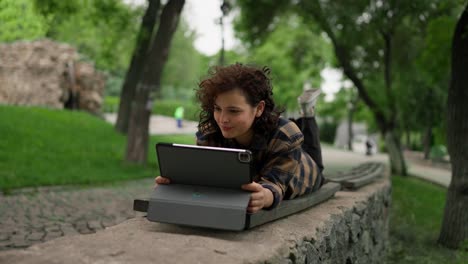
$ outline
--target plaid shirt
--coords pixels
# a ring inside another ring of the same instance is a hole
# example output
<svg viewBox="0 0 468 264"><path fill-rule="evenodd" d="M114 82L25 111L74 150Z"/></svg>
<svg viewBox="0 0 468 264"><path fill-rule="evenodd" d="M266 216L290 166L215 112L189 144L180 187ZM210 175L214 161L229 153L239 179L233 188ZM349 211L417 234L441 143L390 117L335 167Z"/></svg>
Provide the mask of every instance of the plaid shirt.
<svg viewBox="0 0 468 264"><path fill-rule="evenodd" d="M320 186L314 186L319 176L319 171L315 162L302 148L304 137L302 133L295 123L286 119L280 118L278 124L277 129L271 132L268 137L261 135L254 135L251 146L248 149L253 153L253 157L256 174L254 180L259 183L265 188L271 190L274 196L274 201L272 205L269 209L276 207L283 199L292 199L298 196L309 193L317 189ZM206 136L199 131L196 135L198 145L209 146L233 148L244 148L233 140L224 138L224 142L216 144L207 140Z"/></svg>

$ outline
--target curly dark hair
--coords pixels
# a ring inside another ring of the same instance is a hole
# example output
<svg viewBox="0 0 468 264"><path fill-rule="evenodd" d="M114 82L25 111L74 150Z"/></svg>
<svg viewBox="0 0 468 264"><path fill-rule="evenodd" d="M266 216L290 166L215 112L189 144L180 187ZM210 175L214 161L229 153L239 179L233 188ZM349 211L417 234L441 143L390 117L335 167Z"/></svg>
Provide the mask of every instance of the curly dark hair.
<svg viewBox="0 0 468 264"><path fill-rule="evenodd" d="M272 95L273 95L270 74L270 70L268 67L258 68L254 66L244 65L240 63L236 63L228 66L215 66L210 69L207 77L198 84L199 88L196 92L197 98L201 105L200 119L198 128L202 133L207 135L207 139L216 143L222 143L223 139L221 131L214 118L214 106L217 95L237 88L241 89L246 98L246 101L253 107L257 106L262 99L265 103L265 107L262 115L255 120L253 124L253 131L257 134L267 134L273 130L276 126L280 115L283 111L276 107Z"/></svg>

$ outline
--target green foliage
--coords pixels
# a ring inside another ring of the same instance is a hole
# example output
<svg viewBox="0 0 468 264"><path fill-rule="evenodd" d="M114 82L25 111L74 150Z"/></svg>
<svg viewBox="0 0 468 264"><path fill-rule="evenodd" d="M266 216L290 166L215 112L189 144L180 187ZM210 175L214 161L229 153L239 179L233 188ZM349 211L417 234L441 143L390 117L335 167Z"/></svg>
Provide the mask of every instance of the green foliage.
<svg viewBox="0 0 468 264"><path fill-rule="evenodd" d="M81 112L74 112L31 107L0 106L0 135L0 150L0 185L3 190L31 186L78 184L94 184L147 177L157 176L157 169L154 146L155 142L176 142L194 144L194 135L151 137L150 144L149 166L139 166L125 163L122 158L126 144L125 137L115 132L113 126L94 116Z"/></svg>
<svg viewBox="0 0 468 264"><path fill-rule="evenodd" d="M367 93L374 112L364 111L356 115L366 120L376 118L375 113L382 113L379 123L397 127L394 132L398 134L402 128L413 131L436 126L443 123L443 108L446 98L448 71L447 62L449 58L450 36L453 31L453 22L466 1L453 0L445 1L434 0L429 3L425 0L405 1L320 1L316 0L298 1L249 1L245 0L236 2L240 10L236 25L240 37L251 47L259 47L270 41L269 37L281 31L281 23L291 14L300 16L309 30L316 33L317 27L326 32L336 49L335 50L344 63L348 61L347 72L353 72L357 78L355 85L362 83L363 93ZM298 29L290 25L281 34L284 43L292 42ZM268 60L284 62L282 53L288 46L283 44ZM301 78L301 74L292 72L285 69L286 74L292 74L296 80ZM292 94L280 88L282 97L292 98ZM334 106L330 110L336 109L335 117L345 112ZM371 127L376 127L377 122L372 122ZM292 81L289 85L295 85Z"/></svg>
<svg viewBox="0 0 468 264"><path fill-rule="evenodd" d="M414 54L411 59L414 63L406 62L398 76L397 88L400 95L405 100L399 100L399 108L402 113L401 118L402 124L407 130L422 131L428 127L433 127L435 132L436 144L445 144L445 112L447 97L447 89L449 82L451 44L451 40L456 19L455 17L447 16L440 16L428 22L427 27L426 34L416 41L413 36ZM416 69L417 74L413 73Z"/></svg>
<svg viewBox="0 0 468 264"><path fill-rule="evenodd" d="M0 42L10 42L20 40L32 40L44 37L48 29L47 18L35 12L34 5L30 0L0 0Z"/></svg>
<svg viewBox="0 0 468 264"><path fill-rule="evenodd" d="M200 76L206 72L207 68L203 67L203 59L201 54L194 48L194 43L196 35L188 26L186 21L182 18L172 40L169 57L163 71L162 82L161 97L165 99L172 99L187 100L192 98Z"/></svg>
<svg viewBox="0 0 468 264"><path fill-rule="evenodd" d="M390 217L390 250L385 263L455 263L460 264L465 263L468 259L468 252L462 250L454 251L435 244L440 230L442 216L445 204L446 189L414 178L396 176L392 176L392 205Z"/></svg>
<svg viewBox="0 0 468 264"><path fill-rule="evenodd" d="M267 36L276 29L276 23L271 23L271 19L281 16L288 8L290 4L290 0L275 0L277 1L263 0L252 1L246 0L239 0L234 2L234 4L241 8L240 16L238 16L235 20L234 26L236 31L236 35L243 41L252 45L257 45L264 42Z"/></svg>
<svg viewBox="0 0 468 264"><path fill-rule="evenodd" d="M106 79L106 83L105 92L106 96L120 96L124 80L124 77L120 75L113 75L109 74Z"/></svg>
<svg viewBox="0 0 468 264"><path fill-rule="evenodd" d="M434 19L428 23L427 29L427 33L424 39L424 45L419 57L417 59L417 65L421 72L424 76L423 80L430 85L438 86L439 90L441 89L445 90L449 80L450 62L450 56L446 56L451 53L451 44L457 17L451 16L443 16ZM441 95L445 94L441 92Z"/></svg>
<svg viewBox="0 0 468 264"><path fill-rule="evenodd" d="M446 145L446 141L447 137L446 133L447 133L445 125L445 122L442 122L436 126L433 130L434 138L434 144L439 145Z"/></svg>
<svg viewBox="0 0 468 264"><path fill-rule="evenodd" d="M318 110L319 116L324 118L329 124L320 124L320 130L322 131L323 125L327 126L327 129L331 129L330 125L332 125L336 128L342 120L348 120L348 116L350 112L350 102L355 101L356 95L356 90L353 88L341 88L335 95L334 100L329 102L325 102L319 99L317 108ZM358 100L354 107L353 118L353 122L362 122L368 124L368 132L374 132L378 131L376 123L372 113L364 104L362 100ZM330 135L325 139L328 143L328 140L334 140L334 136L336 132L330 131L326 133L332 133L333 137ZM321 131L321 138L323 133ZM333 144L333 141L329 142Z"/></svg>
<svg viewBox="0 0 468 264"><path fill-rule="evenodd" d="M194 48L195 34L188 26L184 18L182 17L172 40L168 60L163 70L161 88L159 98L174 100L190 100L194 95L194 90L197 85L198 79L208 69L204 64L204 57ZM120 71L116 73L111 72L108 77L106 85L106 94L110 96L120 96L121 91L125 75L125 71ZM133 51L130 49L125 52Z"/></svg>
<svg viewBox="0 0 468 264"><path fill-rule="evenodd" d="M84 55L86 59L94 61L99 69L108 71L114 74L117 73L122 74L128 66L135 42L136 34L139 24L139 19L142 14L142 9L133 7L125 4L119 0L108 0L104 1L96 0L83 1L75 0L66 1L56 0L33 0L36 1L37 11L44 16L49 18L47 37L63 42L69 43L78 48L79 52Z"/></svg>
<svg viewBox="0 0 468 264"><path fill-rule="evenodd" d="M430 158L436 160L443 160L443 159L448 153L446 146L442 145L436 145L432 147L430 151Z"/></svg>
<svg viewBox="0 0 468 264"><path fill-rule="evenodd" d="M301 94L304 82L308 81L312 83L313 87L318 87L321 82L320 72L327 64L331 57L331 48L329 44L318 32L310 29L311 26L304 24L300 18L294 15L289 15L279 20L276 25L276 30L264 38L264 41L253 47L249 54L247 54L247 61L254 61L258 66L267 65L272 69L272 74L274 90L274 97L276 102L287 109L292 110L297 109L297 102L296 98Z"/></svg>

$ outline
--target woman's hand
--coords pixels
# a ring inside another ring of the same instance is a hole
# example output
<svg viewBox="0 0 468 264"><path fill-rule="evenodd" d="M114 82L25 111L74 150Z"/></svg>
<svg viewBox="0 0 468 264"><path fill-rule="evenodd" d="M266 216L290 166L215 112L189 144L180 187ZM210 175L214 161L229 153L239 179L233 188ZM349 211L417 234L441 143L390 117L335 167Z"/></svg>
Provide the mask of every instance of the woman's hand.
<svg viewBox="0 0 468 264"><path fill-rule="evenodd" d="M273 202L273 194L270 190L255 182L250 183L242 185L242 189L248 191L252 192L249 204L247 210L250 213L254 213L262 209L263 208L267 208L271 206Z"/></svg>
<svg viewBox="0 0 468 264"><path fill-rule="evenodd" d="M171 179L167 178L161 176L157 176L155 179L155 183L154 187L155 187L160 184L170 184L170 180Z"/></svg>

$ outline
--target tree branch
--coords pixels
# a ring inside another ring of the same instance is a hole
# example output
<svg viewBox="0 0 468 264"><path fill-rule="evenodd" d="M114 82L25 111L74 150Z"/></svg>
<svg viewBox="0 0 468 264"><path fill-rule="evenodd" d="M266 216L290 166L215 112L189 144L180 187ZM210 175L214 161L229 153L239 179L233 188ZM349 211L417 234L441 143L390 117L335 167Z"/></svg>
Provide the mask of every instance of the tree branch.
<svg viewBox="0 0 468 264"><path fill-rule="evenodd" d="M331 40L335 50L336 55L345 75L351 80L359 92L359 96L370 109L376 118L376 120L382 132L385 133L388 128L388 121L383 111L379 108L375 102L369 95L362 80L357 75L356 71L352 65L349 54L346 47L339 42L323 12L321 5L317 0L312 1L303 1L301 2L303 9L310 13L313 17L321 26Z"/></svg>

